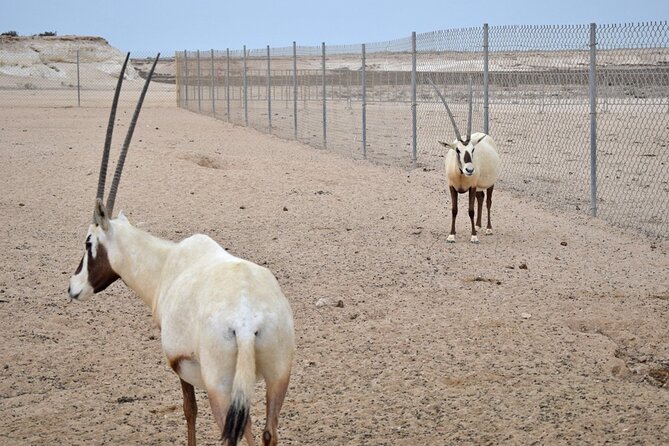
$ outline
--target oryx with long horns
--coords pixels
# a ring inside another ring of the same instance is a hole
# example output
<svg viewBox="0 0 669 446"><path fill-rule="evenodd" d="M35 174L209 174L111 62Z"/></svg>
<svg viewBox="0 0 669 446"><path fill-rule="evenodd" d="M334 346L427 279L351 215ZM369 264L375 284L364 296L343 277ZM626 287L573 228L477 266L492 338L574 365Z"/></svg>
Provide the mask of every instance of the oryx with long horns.
<svg viewBox="0 0 669 446"><path fill-rule="evenodd" d="M83 300L103 290L119 278L139 295L152 312L153 318L160 330L162 347L170 366L181 380L189 446L196 445L195 425L197 412L194 386L206 390L214 417L228 446L236 445L243 435L249 446L255 444L251 429L250 408L257 379L263 378L266 383L266 421L262 439L263 445L276 445L279 413L288 387L295 345L292 310L275 277L268 269L231 255L207 235L197 234L176 243L155 237L131 225L122 213L112 220L112 211L124 161L138 115L158 58L154 62L143 89L123 145L106 206L102 202L107 165L118 98L128 57L126 57L114 96L104 148L93 221L88 230L83 258L69 282L70 299Z"/></svg>
<svg viewBox="0 0 669 446"><path fill-rule="evenodd" d="M471 133L472 123L472 86L470 81L469 90L468 119L466 136L463 138L457 126L453 115L444 97L429 77L428 82L434 88L446 109L457 138L450 143L441 141L438 142L448 149L445 160L446 174L451 198L452 210L451 227L447 242L455 242L455 223L458 210L458 194L469 192L469 215L471 222L471 243L478 243L477 228L481 228L481 216L484 197L486 199L487 215L487 221L486 234L492 234L492 228L490 214L492 202L492 195L498 172L499 158L495 142L491 136L481 132ZM476 222L474 220L474 206L475 198L478 204Z"/></svg>

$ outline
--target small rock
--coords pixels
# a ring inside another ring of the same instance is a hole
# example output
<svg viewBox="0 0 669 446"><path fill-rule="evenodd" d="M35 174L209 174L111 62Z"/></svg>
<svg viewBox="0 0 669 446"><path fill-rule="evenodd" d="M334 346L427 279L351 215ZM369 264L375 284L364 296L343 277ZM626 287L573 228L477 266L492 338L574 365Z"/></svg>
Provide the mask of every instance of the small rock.
<svg viewBox="0 0 669 446"><path fill-rule="evenodd" d="M343 300L338 300L337 304L335 306L338 308L343 308L344 306Z"/></svg>
<svg viewBox="0 0 669 446"><path fill-rule="evenodd" d="M562 246L566 246L568 245L567 242L564 241L559 244Z"/></svg>
<svg viewBox="0 0 669 446"><path fill-rule="evenodd" d="M522 269L527 270L528 268L527 264L525 263L521 263L523 264L519 265L519 269Z"/></svg>
<svg viewBox="0 0 669 446"><path fill-rule="evenodd" d="M320 298L316 303L315 306L318 308L330 305L330 303L328 299L324 298Z"/></svg>
<svg viewBox="0 0 669 446"><path fill-rule="evenodd" d="M285 205L283 208L283 211L288 211L288 209Z"/></svg>
<svg viewBox="0 0 669 446"><path fill-rule="evenodd" d="M524 319L529 319L533 316L529 313L521 313L521 317Z"/></svg>

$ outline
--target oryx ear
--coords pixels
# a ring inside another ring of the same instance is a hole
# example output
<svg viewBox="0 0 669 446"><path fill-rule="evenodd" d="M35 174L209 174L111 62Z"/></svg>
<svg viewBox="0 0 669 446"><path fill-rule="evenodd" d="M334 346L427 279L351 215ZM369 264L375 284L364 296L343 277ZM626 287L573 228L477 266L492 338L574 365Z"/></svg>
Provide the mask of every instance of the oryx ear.
<svg viewBox="0 0 669 446"><path fill-rule="evenodd" d="M440 144L448 149L456 149L457 145L455 144L444 142L442 141L438 141L439 143Z"/></svg>
<svg viewBox="0 0 669 446"><path fill-rule="evenodd" d="M476 137L478 138L472 140L472 144L475 146L476 145L480 142L487 136L486 134L482 134L480 137Z"/></svg>
<svg viewBox="0 0 669 446"><path fill-rule="evenodd" d="M97 198L96 201L94 213L94 223L99 226L106 232L109 228L109 218L107 210L101 199Z"/></svg>

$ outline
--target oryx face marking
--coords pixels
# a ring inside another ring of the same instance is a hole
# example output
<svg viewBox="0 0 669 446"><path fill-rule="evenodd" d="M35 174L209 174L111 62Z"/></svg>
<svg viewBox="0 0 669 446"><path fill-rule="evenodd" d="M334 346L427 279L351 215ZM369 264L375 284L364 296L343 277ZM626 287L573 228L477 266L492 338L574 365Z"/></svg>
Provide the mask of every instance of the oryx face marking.
<svg viewBox="0 0 669 446"><path fill-rule="evenodd" d="M475 148L471 142L469 142L466 144L458 142L456 149L457 159L459 168L463 175L468 176L472 176L475 172L475 168L473 163L473 159Z"/></svg>
<svg viewBox="0 0 669 446"><path fill-rule="evenodd" d="M104 237L104 233L98 225L91 225L85 243L85 252L74 275L70 278L68 292L72 299L84 300L105 289L120 277L113 269L110 263L107 249L101 241Z"/></svg>

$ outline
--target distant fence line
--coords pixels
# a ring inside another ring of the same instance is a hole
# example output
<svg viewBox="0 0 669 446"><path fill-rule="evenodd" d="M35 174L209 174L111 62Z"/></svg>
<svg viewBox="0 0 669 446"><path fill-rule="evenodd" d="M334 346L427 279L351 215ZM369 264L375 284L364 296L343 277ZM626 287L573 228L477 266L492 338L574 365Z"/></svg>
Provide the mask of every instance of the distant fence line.
<svg viewBox="0 0 669 446"><path fill-rule="evenodd" d="M622 227L632 228L656 237L666 238L669 227L669 36L667 22L633 24L558 26L508 26L445 30L419 34L391 41L355 45L317 46L229 50L176 51L177 102L180 107L314 146L381 163L442 169L444 153L436 141L455 137L439 99L427 82L428 76L441 88L458 122L466 121L468 83L474 81L474 129L483 129L498 141L502 163L500 187L529 195L559 208L590 213Z"/></svg>

